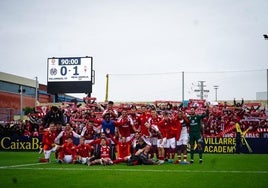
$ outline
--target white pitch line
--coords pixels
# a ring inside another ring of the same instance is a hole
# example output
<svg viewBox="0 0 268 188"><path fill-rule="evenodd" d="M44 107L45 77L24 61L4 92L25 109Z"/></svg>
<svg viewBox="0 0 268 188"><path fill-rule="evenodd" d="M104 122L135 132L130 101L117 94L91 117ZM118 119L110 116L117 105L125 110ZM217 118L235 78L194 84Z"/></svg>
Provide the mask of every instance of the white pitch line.
<svg viewBox="0 0 268 188"><path fill-rule="evenodd" d="M230 170L203 170L205 171L199 170L171 170L143 169L113 169L97 168L99 169L93 168L95 169L88 167L90 168L64 168L60 167L56 168L43 168L37 167L39 168L23 167L24 166L32 166L40 164L47 164L45 163L33 163L35 164L17 165L1 167L0 168L5 169L27 170L46 170L65 171L112 171L131 172L158 172L163 173L161 172L178 173L224 173L243 174L268 174L268 171L250 171Z"/></svg>
<svg viewBox="0 0 268 188"><path fill-rule="evenodd" d="M0 166L0 169L6 169L8 168L21 169L17 167L19 167L34 166L44 164L48 164L46 163L33 163L29 164L24 164L18 165L4 166Z"/></svg>

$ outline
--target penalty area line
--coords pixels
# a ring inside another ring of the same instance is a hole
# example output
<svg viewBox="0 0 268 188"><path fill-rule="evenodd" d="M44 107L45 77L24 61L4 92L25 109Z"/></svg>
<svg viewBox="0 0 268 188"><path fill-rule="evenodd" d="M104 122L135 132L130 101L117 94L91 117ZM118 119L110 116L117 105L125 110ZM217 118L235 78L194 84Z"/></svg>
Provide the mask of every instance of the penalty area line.
<svg viewBox="0 0 268 188"><path fill-rule="evenodd" d="M268 171L253 171L247 170L249 171L235 170L203 170L205 171L199 170L175 170L147 169L113 169L97 168L99 169L93 168L61 168L63 167L56 168L46 167L48 168L36 167L25 167L28 166L32 166L40 164L47 164L45 163L35 163L33 164L17 165L1 167L0 168L21 170L44 170L63 171L109 171L128 172L151 172L160 173L164 172L171 173L224 173L243 174L268 174Z"/></svg>

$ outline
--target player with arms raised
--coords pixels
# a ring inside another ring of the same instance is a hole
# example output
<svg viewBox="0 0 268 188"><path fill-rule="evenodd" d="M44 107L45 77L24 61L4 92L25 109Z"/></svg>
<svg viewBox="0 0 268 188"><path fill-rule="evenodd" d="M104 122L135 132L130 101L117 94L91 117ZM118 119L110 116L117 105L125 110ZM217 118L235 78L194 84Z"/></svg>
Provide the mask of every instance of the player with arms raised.
<svg viewBox="0 0 268 188"><path fill-rule="evenodd" d="M189 136L190 140L189 141L191 149L190 154L190 159L191 157L190 163L194 163L194 147L196 142L197 144L197 149L199 156L199 163L201 163L203 162L202 157L203 152L202 145L203 141L202 134L202 119L208 116L209 115L208 104L206 108L206 113L200 115L196 114L195 109L193 106L190 110L190 113L188 117L189 123Z"/></svg>

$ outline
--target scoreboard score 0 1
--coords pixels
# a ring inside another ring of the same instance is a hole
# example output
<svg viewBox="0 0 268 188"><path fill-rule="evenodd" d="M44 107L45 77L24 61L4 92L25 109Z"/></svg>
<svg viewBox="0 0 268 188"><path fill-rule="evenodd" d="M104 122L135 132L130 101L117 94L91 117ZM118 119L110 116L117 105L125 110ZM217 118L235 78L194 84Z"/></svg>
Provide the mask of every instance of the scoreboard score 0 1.
<svg viewBox="0 0 268 188"><path fill-rule="evenodd" d="M49 58L48 61L48 72L47 79L48 77L48 82L54 82L75 81L91 81L92 67L92 59L90 58L86 58L77 57L73 58Z"/></svg>
<svg viewBox="0 0 268 188"><path fill-rule="evenodd" d="M74 57L48 58L47 63L47 84L49 93L73 93L92 92L92 84L94 84L94 79L93 62L93 58L88 56L84 57Z"/></svg>

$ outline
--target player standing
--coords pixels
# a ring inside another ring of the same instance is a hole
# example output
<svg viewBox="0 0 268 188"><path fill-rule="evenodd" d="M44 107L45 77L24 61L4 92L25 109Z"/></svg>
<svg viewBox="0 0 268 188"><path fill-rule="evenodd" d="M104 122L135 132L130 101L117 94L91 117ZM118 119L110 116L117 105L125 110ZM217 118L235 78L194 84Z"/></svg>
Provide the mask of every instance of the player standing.
<svg viewBox="0 0 268 188"><path fill-rule="evenodd" d="M177 115L177 119L175 119L181 123L181 132L179 140L177 141L178 151L178 160L174 162L177 163L181 163L182 160L181 159L182 156L181 156L183 153L183 162L186 163L187 163L187 150L188 138L189 136L187 128L189 125L189 121L188 119L183 112L184 111L179 111Z"/></svg>
<svg viewBox="0 0 268 188"><path fill-rule="evenodd" d="M202 134L202 119L208 116L209 114L208 105L206 108L206 112L205 114L197 115L195 111L195 109L193 106L190 110L190 113L188 117L189 123L189 133L190 141L189 141L191 149L190 154L190 159L191 157L190 163L194 163L194 147L196 142L197 144L197 151L199 155L199 163L203 163L202 156L203 151L202 146L203 141Z"/></svg>
<svg viewBox="0 0 268 188"><path fill-rule="evenodd" d="M118 130L120 137L125 137L128 142L131 138L131 133L134 131L131 131L135 128L134 125L133 121L131 117L132 116L128 116L126 109L123 109L122 111L122 115L118 118L118 122L120 122L120 125L117 125Z"/></svg>
<svg viewBox="0 0 268 188"><path fill-rule="evenodd" d="M93 123L89 121L90 122L87 122L85 126L84 126L82 130L81 135L82 136L85 138L85 142L86 144L92 142L94 140L96 133L93 127Z"/></svg>

